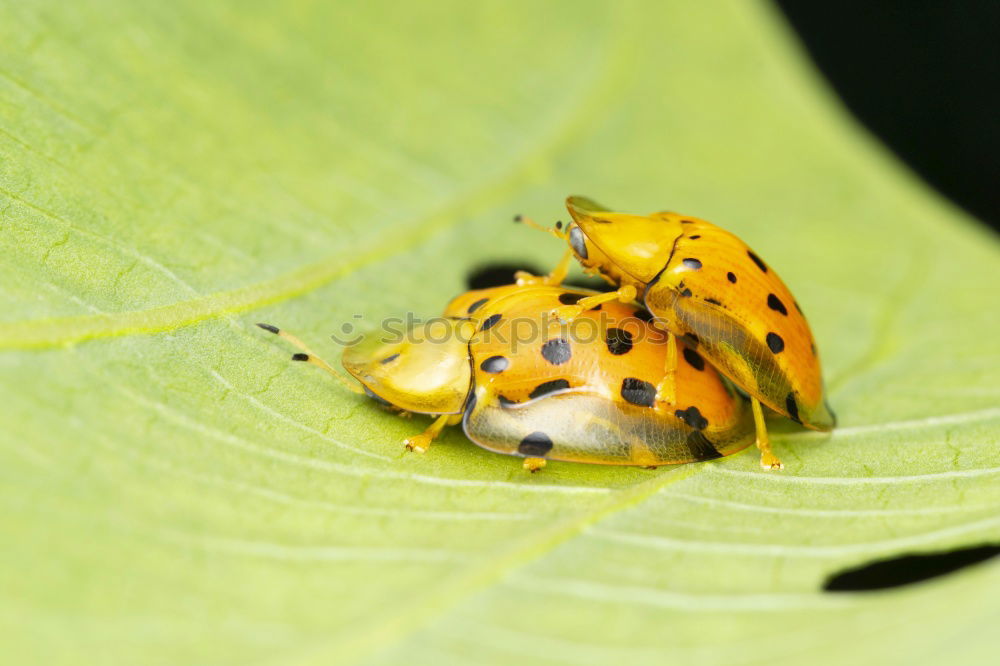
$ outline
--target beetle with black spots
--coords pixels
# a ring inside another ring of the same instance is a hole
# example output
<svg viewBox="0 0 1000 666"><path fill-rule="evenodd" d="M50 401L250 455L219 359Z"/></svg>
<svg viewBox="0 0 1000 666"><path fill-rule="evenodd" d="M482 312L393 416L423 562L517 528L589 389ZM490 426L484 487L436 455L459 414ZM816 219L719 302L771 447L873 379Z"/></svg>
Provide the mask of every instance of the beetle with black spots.
<svg viewBox="0 0 1000 666"><path fill-rule="evenodd" d="M705 220L669 212L636 215L614 212L585 197L570 196L565 203L573 219L564 229L543 229L568 242L569 247L554 271L546 276L519 275L519 282L558 285L566 275L565 264L574 257L589 275L598 275L618 289L559 307L554 312L565 321L572 321L584 310L606 302L640 300L654 317L655 325L670 335L670 345L696 336L698 354L751 397L762 467L779 470L783 465L771 449L763 417L762 405L814 430L832 430L836 420L825 399L821 368L813 335L795 299L774 269L735 235ZM662 397L669 386L658 386L658 396ZM667 364L675 363L678 354L670 353ZM527 224L539 226L525 217Z"/></svg>
<svg viewBox="0 0 1000 666"><path fill-rule="evenodd" d="M546 285L510 285L464 293L447 305L442 317L413 325L401 339L388 333L372 333L344 350L342 365L362 386L351 389L370 396L387 408L436 416L429 428L403 442L410 451L425 452L446 426L461 424L467 437L485 449L524 458L523 466L532 472L544 467L546 460L649 467L709 460L729 455L752 444L755 432L749 402L729 389L718 373L692 350L671 374L665 371L669 340L634 303L608 302L602 309L586 309L572 327L551 316L552 310L597 295L594 291ZM290 335L274 327L266 327L303 349L302 358L348 381ZM535 332L527 339L518 335L518 327Z"/></svg>

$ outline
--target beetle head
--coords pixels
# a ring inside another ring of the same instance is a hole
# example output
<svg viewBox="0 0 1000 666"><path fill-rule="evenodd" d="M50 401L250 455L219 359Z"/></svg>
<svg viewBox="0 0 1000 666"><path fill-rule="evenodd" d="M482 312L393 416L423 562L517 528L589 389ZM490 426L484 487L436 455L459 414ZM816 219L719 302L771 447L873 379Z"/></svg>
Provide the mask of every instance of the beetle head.
<svg viewBox="0 0 1000 666"><path fill-rule="evenodd" d="M365 388L372 397L407 411L435 414L460 413L470 388L471 376L468 352L468 342L475 325L468 320L436 318L427 322L415 324L405 331L397 332L378 331L367 335L358 342L345 348L342 358L343 365Z"/></svg>
<svg viewBox="0 0 1000 666"><path fill-rule="evenodd" d="M640 284L646 284L653 280L667 263L675 241L682 233L679 220L671 214L659 213L643 216L611 212L599 204L585 197L570 196L565 203L574 221L568 228L568 241L578 259L585 267L594 268L605 274L615 275L621 273Z"/></svg>

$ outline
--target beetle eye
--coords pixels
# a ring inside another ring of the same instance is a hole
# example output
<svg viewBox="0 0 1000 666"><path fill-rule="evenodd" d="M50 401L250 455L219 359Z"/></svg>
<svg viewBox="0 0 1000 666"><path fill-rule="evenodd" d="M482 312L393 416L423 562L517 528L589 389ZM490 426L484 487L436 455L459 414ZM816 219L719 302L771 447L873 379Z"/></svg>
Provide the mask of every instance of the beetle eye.
<svg viewBox="0 0 1000 666"><path fill-rule="evenodd" d="M583 259L588 259L588 254L583 234L578 226L573 226L569 234L569 242L571 247L576 254Z"/></svg>
<svg viewBox="0 0 1000 666"><path fill-rule="evenodd" d="M379 396L366 386L362 384L362 387L366 395L378 403L388 407L393 405L388 401Z"/></svg>

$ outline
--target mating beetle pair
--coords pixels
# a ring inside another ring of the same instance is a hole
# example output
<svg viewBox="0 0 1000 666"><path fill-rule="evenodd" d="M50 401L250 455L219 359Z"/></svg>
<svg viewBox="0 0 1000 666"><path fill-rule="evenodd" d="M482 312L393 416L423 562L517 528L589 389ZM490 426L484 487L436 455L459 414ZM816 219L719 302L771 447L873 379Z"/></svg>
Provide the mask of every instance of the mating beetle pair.
<svg viewBox="0 0 1000 666"><path fill-rule="evenodd" d="M517 284L465 293L447 305L445 318L414 326L401 341L372 335L344 350L343 365L362 387L350 383L292 336L266 324L261 327L285 337L306 351L293 357L325 368L356 392L364 392L397 410L437 415L430 428L406 441L409 450L424 451L445 426L461 422L468 437L486 449L525 457L525 468L535 471L548 459L591 463L654 466L714 459L740 450L756 440L764 467L777 470L782 464L770 449L761 404L815 430L830 430L835 418L825 403L818 356L809 327L794 298L773 270L739 239L707 221L666 212L641 216L610 212L587 198L571 197L566 202L573 221L565 228L542 229L568 242L569 247L553 272L546 276L516 274ZM606 293L560 287L574 256L588 273L600 275L618 289ZM529 322L537 333L531 341L519 340L514 326ZM579 324L588 324L589 336L573 335Z"/></svg>

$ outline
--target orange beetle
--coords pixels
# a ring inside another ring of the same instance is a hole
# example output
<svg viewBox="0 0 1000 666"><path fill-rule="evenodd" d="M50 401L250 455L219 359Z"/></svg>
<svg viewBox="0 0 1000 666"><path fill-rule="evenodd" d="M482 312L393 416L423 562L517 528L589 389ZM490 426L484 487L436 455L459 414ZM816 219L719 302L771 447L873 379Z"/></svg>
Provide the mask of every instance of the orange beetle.
<svg viewBox="0 0 1000 666"><path fill-rule="evenodd" d="M524 467L535 472L549 459L587 463L654 466L713 459L739 451L753 442L753 422L747 403L692 349L671 376L671 401L660 399L655 388L664 382L668 336L650 324L648 313L632 304L610 303L583 310L570 325L549 315L552 310L596 296L598 292L545 285L510 285L465 293L448 304L443 317L414 325L403 336L379 331L344 349L343 365L364 388L350 387L397 409L438 416L428 429L404 442L413 451L424 452L445 426L461 422L467 436L484 449L525 457ZM305 350L292 358L311 362L348 381L290 335L270 325L260 325Z"/></svg>
<svg viewBox="0 0 1000 666"><path fill-rule="evenodd" d="M518 274L520 284L560 284L565 277L570 258L575 256L589 274L598 274L619 289L614 292L582 300L578 305L558 308L556 313L567 322L580 315L581 309L612 300L630 301L639 297L655 317L654 324L671 334L670 345L676 346L673 336L679 337L688 349L696 350L751 397L763 467L781 468L781 461L771 452L760 403L813 430L831 430L836 420L825 401L819 358L811 331L795 299L774 270L736 236L704 220L667 211L642 216L612 212L585 197L570 196L566 203L573 220L565 229L542 229L568 242L570 247L555 270L546 277ZM676 350L667 357L667 378L676 363ZM667 381L658 390L668 396L673 383ZM529 219L524 222L541 229Z"/></svg>

